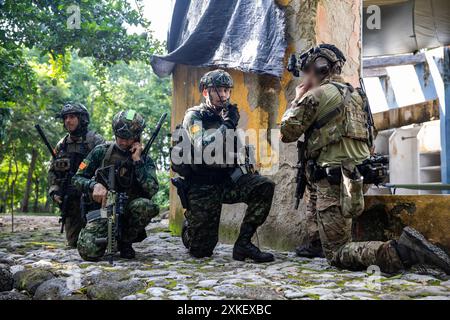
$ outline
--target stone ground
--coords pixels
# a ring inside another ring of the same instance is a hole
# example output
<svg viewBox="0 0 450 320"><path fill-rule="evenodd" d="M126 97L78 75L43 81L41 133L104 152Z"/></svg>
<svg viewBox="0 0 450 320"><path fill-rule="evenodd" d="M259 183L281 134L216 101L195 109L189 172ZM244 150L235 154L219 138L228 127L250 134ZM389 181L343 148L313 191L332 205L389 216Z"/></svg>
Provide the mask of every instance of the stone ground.
<svg viewBox="0 0 450 320"><path fill-rule="evenodd" d="M436 270L421 266L410 272L394 276L385 275L371 276L365 272L341 271L329 266L325 259L310 259L297 257L291 252L270 251L276 255L276 261L268 264L245 263L231 260L232 245L219 243L212 258L194 259L189 256L179 237L172 236L167 229L167 220L152 222L147 229L148 237L142 242L134 245L138 257L130 261L116 259L113 266L105 261L95 263L82 261L76 250L65 248L63 237L59 232L58 218L45 216L19 216L15 218L16 232L10 233L10 218L0 215L0 283L1 287L0 300L23 299L114 299L137 300L172 299L319 299L450 299L450 278ZM427 270L433 275L424 275Z"/></svg>

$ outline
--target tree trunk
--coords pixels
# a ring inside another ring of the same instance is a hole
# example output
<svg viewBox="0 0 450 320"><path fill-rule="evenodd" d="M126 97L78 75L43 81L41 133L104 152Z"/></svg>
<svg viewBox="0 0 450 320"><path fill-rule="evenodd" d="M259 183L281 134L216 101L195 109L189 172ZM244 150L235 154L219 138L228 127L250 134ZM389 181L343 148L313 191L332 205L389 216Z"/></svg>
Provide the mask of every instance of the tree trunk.
<svg viewBox="0 0 450 320"><path fill-rule="evenodd" d="M10 192L10 183L9 183L12 171L12 160L10 157L9 162L8 171L5 182L5 189L2 193L2 200L1 198L2 203L0 206L1 207L3 208L3 213L4 212L6 212L8 205L7 203L9 194ZM0 210L1 213L2 211L2 210Z"/></svg>
<svg viewBox="0 0 450 320"><path fill-rule="evenodd" d="M35 197L34 201L33 212L39 212L39 185L40 181L39 177L35 177Z"/></svg>
<svg viewBox="0 0 450 320"><path fill-rule="evenodd" d="M33 148L32 151L32 156L30 164L28 171L28 173L25 192L21 207L21 211L24 212L28 212L29 210L29 200L31 191L33 174L35 167L38 154L35 148Z"/></svg>
<svg viewBox="0 0 450 320"><path fill-rule="evenodd" d="M15 187L16 181L17 183L18 173L19 173L17 160L16 157L15 148L13 145L12 154L12 159L14 159L15 167L15 175L13 180L11 184L11 232L14 232L14 203Z"/></svg>
<svg viewBox="0 0 450 320"><path fill-rule="evenodd" d="M44 212L45 212L49 213L53 211L51 208L51 200L50 202L49 197L46 197L46 200L44 208Z"/></svg>

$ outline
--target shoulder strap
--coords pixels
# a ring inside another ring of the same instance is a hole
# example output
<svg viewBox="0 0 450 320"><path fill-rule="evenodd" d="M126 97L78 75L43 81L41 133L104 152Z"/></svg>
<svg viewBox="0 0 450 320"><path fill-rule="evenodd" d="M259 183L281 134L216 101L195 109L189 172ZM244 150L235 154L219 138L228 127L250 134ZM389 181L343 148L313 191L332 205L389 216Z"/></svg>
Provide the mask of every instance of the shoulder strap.
<svg viewBox="0 0 450 320"><path fill-rule="evenodd" d="M105 162L108 161L109 161L110 158L114 147L114 142L113 142L109 145L104 157L103 156L102 165L101 167L104 167L105 166Z"/></svg>
<svg viewBox="0 0 450 320"><path fill-rule="evenodd" d="M61 148L60 150L64 152L68 151L67 150L67 139L69 136L69 134L66 134L61 144Z"/></svg>

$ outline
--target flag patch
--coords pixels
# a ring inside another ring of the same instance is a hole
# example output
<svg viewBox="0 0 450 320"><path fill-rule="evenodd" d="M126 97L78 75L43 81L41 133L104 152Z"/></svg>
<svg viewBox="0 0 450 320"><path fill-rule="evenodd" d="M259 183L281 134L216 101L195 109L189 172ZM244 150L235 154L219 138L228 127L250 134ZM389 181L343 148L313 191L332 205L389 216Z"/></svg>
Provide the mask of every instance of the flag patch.
<svg viewBox="0 0 450 320"><path fill-rule="evenodd" d="M195 124L196 125L192 125L190 128L191 135L192 134L194 134L200 131L201 130L200 126Z"/></svg>
<svg viewBox="0 0 450 320"><path fill-rule="evenodd" d="M79 166L79 170L84 170L87 166L87 165L84 161L82 162L81 162Z"/></svg>

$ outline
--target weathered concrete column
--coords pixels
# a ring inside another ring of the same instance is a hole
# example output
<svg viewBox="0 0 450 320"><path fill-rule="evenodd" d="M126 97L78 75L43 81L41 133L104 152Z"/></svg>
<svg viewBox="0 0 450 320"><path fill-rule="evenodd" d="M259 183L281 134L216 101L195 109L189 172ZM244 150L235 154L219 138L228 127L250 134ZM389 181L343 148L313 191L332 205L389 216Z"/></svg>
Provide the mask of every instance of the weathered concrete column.
<svg viewBox="0 0 450 320"><path fill-rule="evenodd" d="M298 52L320 43L333 43L343 51L347 58L343 73L347 81L357 86L359 75L360 45L360 2L348 0L339 1L327 0L280 0L276 2L285 10L288 46L285 57L285 64L293 52ZM234 78L235 86L232 92L232 101L238 104L241 116L239 127L245 129L277 129L282 116L290 100L294 99L295 87L301 79L295 79L287 70L280 79L272 77L245 73L233 70L228 70ZM284 145L276 141L258 141L258 145L271 147L273 159L279 161L279 171L270 177L277 183L272 209L266 223L259 231L259 238L262 245L291 249L302 241L299 237L304 205L297 210L293 208L295 185L295 165L297 160L296 143ZM209 69L178 65L173 75L174 86L172 112L172 130L181 121L186 109L200 102L200 95L197 88L200 76ZM234 241L246 207L245 203L236 205L223 205L220 232L222 241ZM172 231L179 233L183 217L183 213L176 191L171 186L170 199L170 226ZM279 150L272 144L279 143Z"/></svg>

